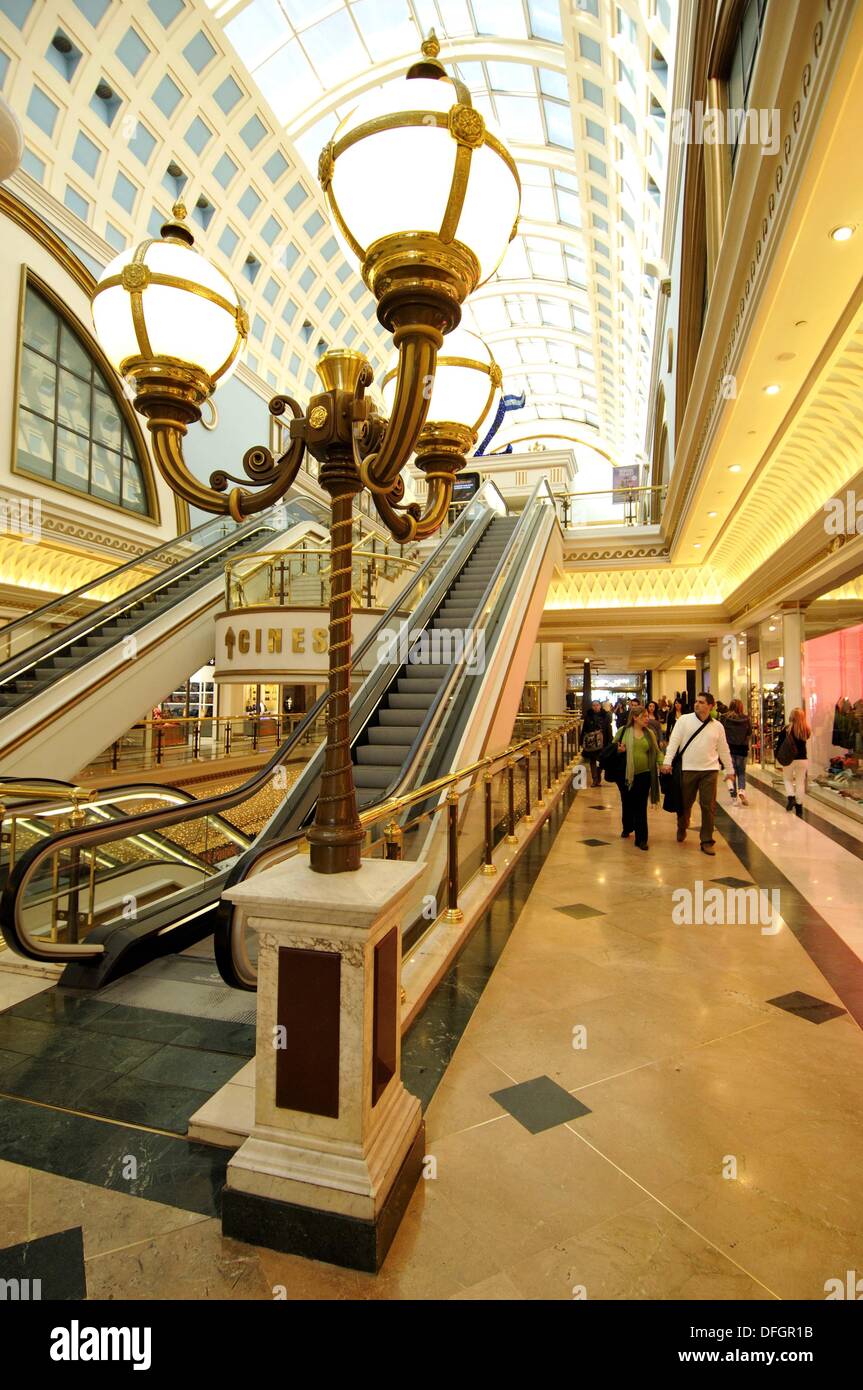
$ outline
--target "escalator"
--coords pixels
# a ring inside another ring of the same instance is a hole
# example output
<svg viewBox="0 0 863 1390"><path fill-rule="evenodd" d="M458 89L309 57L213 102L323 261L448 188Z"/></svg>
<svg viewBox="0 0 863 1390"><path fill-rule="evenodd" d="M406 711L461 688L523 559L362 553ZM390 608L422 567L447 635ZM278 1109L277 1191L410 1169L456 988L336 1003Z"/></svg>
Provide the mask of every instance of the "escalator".
<svg viewBox="0 0 863 1390"><path fill-rule="evenodd" d="M131 816L124 822L63 831L27 850L15 865L0 901L0 927L10 947L30 958L68 962L63 984L85 989L98 987L158 956L179 950L215 932L218 963L227 982L254 989L254 964L241 922L220 899L224 889L292 853L313 816L324 757L320 746L292 785L286 775L290 758L324 711L324 696L267 764L239 787L188 806L178 805ZM358 684L351 705L351 742L359 804L368 807L406 789L422 786L476 748L507 744L539 622L559 534L551 494L542 483L519 518L510 516L494 485L486 483L352 657ZM49 940L34 908L38 882L49 872L60 893L78 892L85 876L98 887L101 870L93 858L110 852L116 858L129 838L152 834L176 836L195 835L197 855L213 867L206 879L151 902L132 919L95 922L79 941ZM226 843L225 824L240 825L253 840L248 848Z"/></svg>
<svg viewBox="0 0 863 1390"><path fill-rule="evenodd" d="M212 654L212 618L222 601L225 562L263 550L282 550L306 536L325 539L328 510L313 498L286 502L240 525L220 516L0 629L0 772L6 775L71 777L128 728L131 721L209 660ZM129 690L134 690L134 706L129 708Z"/></svg>

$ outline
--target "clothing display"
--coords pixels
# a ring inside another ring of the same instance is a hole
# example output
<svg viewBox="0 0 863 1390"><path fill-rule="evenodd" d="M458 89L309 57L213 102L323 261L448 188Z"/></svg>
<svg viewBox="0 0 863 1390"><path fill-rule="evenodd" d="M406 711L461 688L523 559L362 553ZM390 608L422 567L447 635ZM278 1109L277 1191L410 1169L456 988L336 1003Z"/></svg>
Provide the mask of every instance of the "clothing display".
<svg viewBox="0 0 863 1390"><path fill-rule="evenodd" d="M810 785L845 803L844 809L858 808L863 814L863 767L860 762L863 751L863 698L853 701L849 698L843 698L837 701L834 711L831 741L835 748L843 751L831 753L829 764L823 772L810 774Z"/></svg>

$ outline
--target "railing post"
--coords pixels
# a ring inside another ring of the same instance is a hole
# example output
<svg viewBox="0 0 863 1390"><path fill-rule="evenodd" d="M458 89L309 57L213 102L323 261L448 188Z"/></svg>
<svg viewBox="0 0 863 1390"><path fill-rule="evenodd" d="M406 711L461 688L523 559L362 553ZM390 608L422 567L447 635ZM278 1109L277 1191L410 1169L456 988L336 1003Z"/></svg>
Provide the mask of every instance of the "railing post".
<svg viewBox="0 0 863 1390"><path fill-rule="evenodd" d="M551 741L550 736L545 736L544 740L546 751L546 792L551 792L552 788L551 750Z"/></svg>
<svg viewBox="0 0 863 1390"><path fill-rule="evenodd" d="M529 749L522 759L524 765L525 799L525 811L522 819L525 824L532 824L534 819L531 809L531 788L530 784L531 760L531 753Z"/></svg>
<svg viewBox="0 0 863 1390"><path fill-rule="evenodd" d="M195 722L193 738L193 759L196 760L199 758L200 748L200 724L199 720Z"/></svg>
<svg viewBox="0 0 863 1390"><path fill-rule="evenodd" d="M389 822L385 834L386 847L385 856L387 860L401 860L403 851L403 831L394 819Z"/></svg>
<svg viewBox="0 0 863 1390"><path fill-rule="evenodd" d="M255 715L253 719L252 742L252 747L253 751L257 751L258 743L258 734L260 719L260 715Z"/></svg>
<svg viewBox="0 0 863 1390"><path fill-rule="evenodd" d="M448 900L445 920L452 924L462 922L464 914L458 905L459 889L458 838L458 818L459 794L453 787L447 795L447 890Z"/></svg>
<svg viewBox="0 0 863 1390"><path fill-rule="evenodd" d="M537 778L536 789L537 795L536 804L538 809L543 809L545 805L543 794L542 765L542 740L541 736L536 746L537 760Z"/></svg>
<svg viewBox="0 0 863 1390"><path fill-rule="evenodd" d="M119 740L115 740L112 745L112 751L111 766L113 771L116 771L118 767L119 749Z"/></svg>
<svg viewBox="0 0 863 1390"><path fill-rule="evenodd" d="M555 775L554 780L555 785L559 784L560 780L560 743L559 734L556 730L552 735L552 740L554 748L554 771Z"/></svg>
<svg viewBox="0 0 863 1390"><path fill-rule="evenodd" d="M157 765L161 765L162 759L162 752L163 730L160 724L156 731L156 741L157 745L156 758Z"/></svg>
<svg viewBox="0 0 863 1390"><path fill-rule="evenodd" d="M493 774L487 769L484 779L484 861L480 872L486 876L492 876L498 872L493 861L493 830L492 797Z"/></svg>
<svg viewBox="0 0 863 1390"><path fill-rule="evenodd" d="M506 838L506 844L517 844L518 840L515 831L515 814L514 785L515 763L514 759L510 758L507 763L507 786L508 808L508 832Z"/></svg>
<svg viewBox="0 0 863 1390"><path fill-rule="evenodd" d="M229 756L230 752L232 721L228 718L225 729L225 742L224 753L226 757Z"/></svg>

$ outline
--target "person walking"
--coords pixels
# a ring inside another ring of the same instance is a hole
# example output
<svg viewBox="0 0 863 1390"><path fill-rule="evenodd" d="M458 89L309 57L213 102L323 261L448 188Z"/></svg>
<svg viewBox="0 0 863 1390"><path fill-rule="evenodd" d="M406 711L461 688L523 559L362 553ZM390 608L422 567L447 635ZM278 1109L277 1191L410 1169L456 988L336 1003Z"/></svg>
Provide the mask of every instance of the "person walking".
<svg viewBox="0 0 863 1390"><path fill-rule="evenodd" d="M745 794L746 780L746 770L751 734L751 721L745 713L742 701L734 698L730 703L728 710L721 721L725 731L735 773L735 780L730 789L732 805L748 806L748 802Z"/></svg>
<svg viewBox="0 0 863 1390"><path fill-rule="evenodd" d="M693 805L697 797L701 808L700 847L705 854L715 856L714 828L718 774L721 766L728 782L734 782L734 771L725 731L721 723L710 717L715 700L709 693L701 692L696 698L693 713L681 716L676 722L664 756L662 773L671 773L673 761L679 750L682 754L682 807L677 813L677 841L685 841Z"/></svg>
<svg viewBox="0 0 863 1390"><path fill-rule="evenodd" d="M793 809L798 817L802 818L808 766L808 757L807 742L812 732L804 710L798 707L792 710L786 727L783 742L786 738L791 741L794 753L794 759L782 768L786 797L786 809L789 813Z"/></svg>
<svg viewBox="0 0 863 1390"><path fill-rule="evenodd" d="M612 740L612 730L611 717L603 709L600 701L595 700L585 716L582 728L582 749L591 771L591 786L595 788L601 786L602 776L599 764L599 756Z"/></svg>
<svg viewBox="0 0 863 1390"><path fill-rule="evenodd" d="M651 700L647 705L647 725L653 734L661 751L665 745L665 732L662 720L656 702Z"/></svg>
<svg viewBox="0 0 863 1390"><path fill-rule="evenodd" d="M667 718L665 735L667 742L670 738L676 723L686 711L681 699L678 697L669 709Z"/></svg>
<svg viewBox="0 0 863 1390"><path fill-rule="evenodd" d="M648 725L647 710L641 705L634 702L630 705L627 725L616 736L617 745L625 755L625 768L618 783L621 799L622 823L621 838L627 839L634 831L636 848L646 852L648 848L648 822L647 813L648 799L654 804L660 800L658 771L660 756L657 740Z"/></svg>

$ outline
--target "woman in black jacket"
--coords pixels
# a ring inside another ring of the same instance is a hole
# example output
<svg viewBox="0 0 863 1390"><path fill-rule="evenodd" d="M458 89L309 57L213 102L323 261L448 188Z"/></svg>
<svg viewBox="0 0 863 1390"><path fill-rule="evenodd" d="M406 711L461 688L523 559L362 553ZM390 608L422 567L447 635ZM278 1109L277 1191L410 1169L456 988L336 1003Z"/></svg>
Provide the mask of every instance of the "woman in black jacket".
<svg viewBox="0 0 863 1390"><path fill-rule="evenodd" d="M807 740L811 737L812 731L803 709L798 707L792 710L783 736L791 741L794 752L794 759L789 764L782 767L783 778L786 794L786 811L795 811L798 817L803 818L803 798L805 794L808 763Z"/></svg>
<svg viewBox="0 0 863 1390"><path fill-rule="evenodd" d="M745 713L742 701L734 698L730 704L727 714L723 716L721 721L725 730L735 772L735 782L731 787L732 804L746 806L748 802L745 793L747 764L751 734L751 721Z"/></svg>
<svg viewBox="0 0 863 1390"><path fill-rule="evenodd" d="M601 785L602 777L598 762L601 752L612 740L611 716L602 709L601 702L593 701L591 708L585 716L582 728L582 750L591 770L591 786L596 787Z"/></svg>

